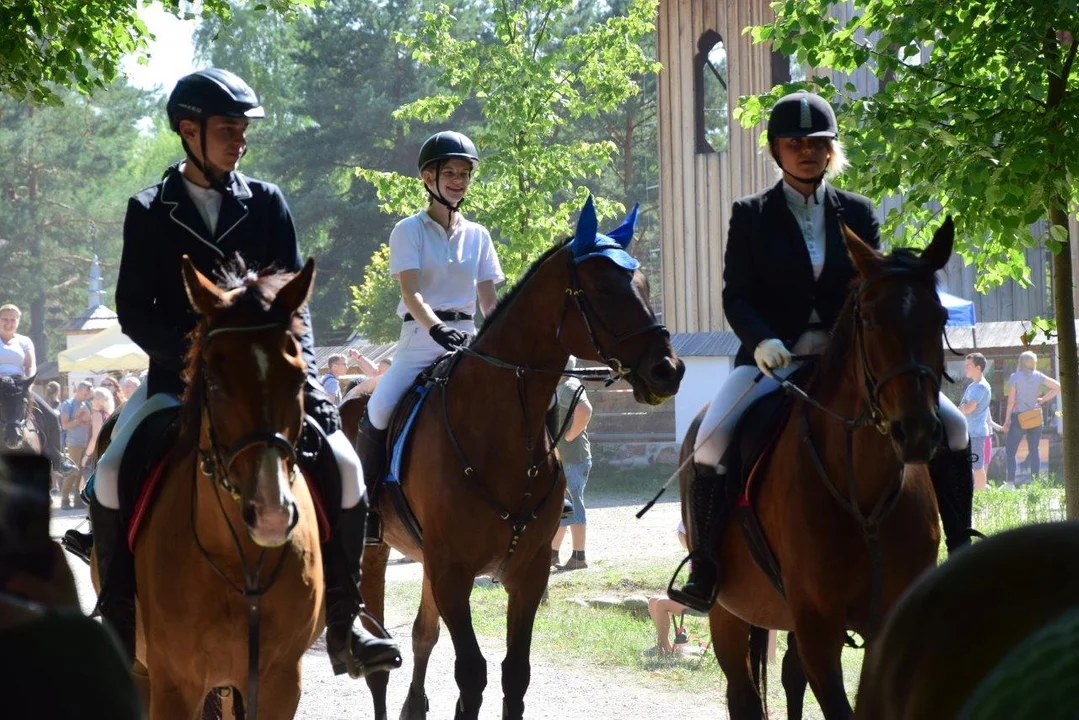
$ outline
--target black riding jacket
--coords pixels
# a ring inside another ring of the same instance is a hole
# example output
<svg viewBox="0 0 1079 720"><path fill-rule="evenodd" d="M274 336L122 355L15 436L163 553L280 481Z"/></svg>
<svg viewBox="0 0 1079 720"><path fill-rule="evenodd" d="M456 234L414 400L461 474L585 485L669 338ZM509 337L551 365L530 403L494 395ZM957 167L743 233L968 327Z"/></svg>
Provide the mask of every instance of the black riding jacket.
<svg viewBox="0 0 1079 720"><path fill-rule="evenodd" d="M216 232L210 233L186 188L178 167L169 168L162 182L138 193L129 200L124 226L124 242L116 295L116 308L121 329L149 355L148 396L163 392L182 394L185 385L181 375L188 342L186 337L196 324L197 317L188 300L182 277L182 256L187 254L199 271L211 279L220 264L238 252L250 269L273 268L297 272L302 266L293 219L279 187L234 173L222 201ZM305 307L300 315L307 331L300 339L310 379L317 378L309 311Z"/></svg>

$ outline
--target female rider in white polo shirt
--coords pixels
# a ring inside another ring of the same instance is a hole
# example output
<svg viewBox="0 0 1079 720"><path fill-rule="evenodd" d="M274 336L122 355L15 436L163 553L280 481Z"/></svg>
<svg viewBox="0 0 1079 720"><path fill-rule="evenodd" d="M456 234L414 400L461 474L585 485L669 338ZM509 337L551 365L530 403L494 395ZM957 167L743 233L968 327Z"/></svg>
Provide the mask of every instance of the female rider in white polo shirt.
<svg viewBox="0 0 1079 720"><path fill-rule="evenodd" d="M386 433L394 408L420 372L443 353L467 344L475 332L473 317L478 302L485 316L490 314L497 302L495 285L504 278L488 229L463 217L458 211L480 158L472 141L461 133L446 131L431 136L421 147L417 166L429 196L428 208L399 222L390 235L390 271L400 284L401 298L397 312L404 322L391 368L383 375L371 397L360 425L358 448L366 478L379 479L385 463Z"/></svg>

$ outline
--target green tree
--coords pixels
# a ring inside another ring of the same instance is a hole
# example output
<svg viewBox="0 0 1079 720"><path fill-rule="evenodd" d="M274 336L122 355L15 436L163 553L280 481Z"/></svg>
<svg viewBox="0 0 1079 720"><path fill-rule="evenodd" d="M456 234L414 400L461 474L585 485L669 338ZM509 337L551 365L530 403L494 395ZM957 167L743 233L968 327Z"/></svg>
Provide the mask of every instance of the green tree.
<svg viewBox="0 0 1079 720"><path fill-rule="evenodd" d="M432 93L435 72L412 61L395 43L396 34L410 28L419 12L433 3L423 0L389 0L375 4L366 0L341 0L324 5L292 22L267 22L247 4L235 6L227 32L221 20L205 22L195 36L201 55L215 65L232 69L253 84L267 109L268 119L253 126L250 158L245 158L244 171L280 184L296 217L303 252L319 258L319 275L312 304L316 339L330 330L356 327L358 310L351 301L351 289L376 249L388 236L395 220L380 212L370 185L357 179L351 168L370 165L406 174L415 167L415 155L424 138L437 129L424 123L395 124L392 112L401 105ZM474 37L485 37L481 22L487 13L486 3L476 1L458 7L458 22ZM468 106L454 118L466 123L478 113Z"/></svg>
<svg viewBox="0 0 1079 720"><path fill-rule="evenodd" d="M589 191L578 183L599 178L610 166L616 148L610 140L582 140L571 132L573 123L616 107L641 90L634 78L656 68L639 44L653 29L657 0L633 0L624 13L593 22L573 0L523 0L495 4L489 17L495 41L486 44L459 30L448 6L419 14L415 32L397 37L418 63L438 69L439 93L402 106L395 114L400 120L432 122L444 119L470 100L481 107L482 120L472 131L483 160L468 199L468 214L489 228L495 237L502 266L513 281L539 253L570 232L571 221ZM355 173L375 186L383 211L398 217L413 213L424 204L425 193L413 170L408 175L360 167ZM369 275L355 293L359 306L384 307L397 290L387 274ZM621 202L598 197L600 215L611 216L621 208ZM361 328L371 339L390 339L362 317Z"/></svg>
<svg viewBox="0 0 1079 720"><path fill-rule="evenodd" d="M122 59L128 55L147 57L147 42L152 36L137 15L139 3L133 0L8 0L0 5L0 92L22 101L57 104L63 98L58 87L72 87L85 94L112 85L116 80ZM265 0L258 7L292 15L300 8L313 5L316 0ZM230 17L229 0L203 0L197 4L202 17ZM179 17L194 20L196 3L185 0L163 0L164 7Z"/></svg>
<svg viewBox="0 0 1079 720"><path fill-rule="evenodd" d="M88 97L58 89L64 106L36 106L0 97L0 155L6 159L0 170L0 244L4 252L4 262L0 264L0 283L6 300L18 303L26 314L21 327L34 341L40 362L54 356L65 325L86 306L86 281L93 254L100 256L106 285L113 283L118 268L125 197L131 193L134 178L126 163L132 148L142 145L135 122L147 112L148 98L143 92L120 85Z"/></svg>
<svg viewBox="0 0 1079 720"><path fill-rule="evenodd" d="M853 165L852 186L878 199L899 193L905 198L901 212L890 214L883 231L886 237L897 231L906 243L927 236L941 214L956 215L960 252L979 267L980 290L1008 277L1031 282L1022 252L1039 241L1029 230L1030 224L1049 216L1048 246L1053 252L1053 293L1059 343L1064 430L1064 476L1068 518L1079 518L1079 369L1077 365L1074 298L1068 217L1079 199L1079 73L1075 63L1079 40L1079 15L1075 0L1030 0L1026 2L855 0L853 18L845 24L823 11L822 4L785 0L773 3L775 23L751 29L754 41L772 41L776 49L816 68L829 68L849 74L865 66L885 81L877 94L858 98L853 85L836 86L825 76L812 79L824 94L836 96L842 106L839 115ZM764 96L745 98L740 110L743 126L753 126L784 87Z"/></svg>

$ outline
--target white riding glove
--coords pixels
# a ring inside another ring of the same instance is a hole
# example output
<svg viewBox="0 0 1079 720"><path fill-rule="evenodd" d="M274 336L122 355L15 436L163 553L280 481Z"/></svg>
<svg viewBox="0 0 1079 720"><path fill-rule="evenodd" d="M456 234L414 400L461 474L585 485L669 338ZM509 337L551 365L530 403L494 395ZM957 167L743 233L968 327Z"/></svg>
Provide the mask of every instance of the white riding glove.
<svg viewBox="0 0 1079 720"><path fill-rule="evenodd" d="M792 361L791 353L780 339L772 338L760 342L754 351L754 359L759 370L770 377L774 377L772 370L787 367Z"/></svg>

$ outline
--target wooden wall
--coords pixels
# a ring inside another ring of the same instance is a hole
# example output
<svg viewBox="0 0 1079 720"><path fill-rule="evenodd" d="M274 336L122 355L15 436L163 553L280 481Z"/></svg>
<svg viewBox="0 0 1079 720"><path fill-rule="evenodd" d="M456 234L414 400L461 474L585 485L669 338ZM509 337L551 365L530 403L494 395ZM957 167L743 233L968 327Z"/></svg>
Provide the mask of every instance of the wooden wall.
<svg viewBox="0 0 1079 720"><path fill-rule="evenodd" d="M772 16L767 3L757 0L662 0L658 20L658 55L663 67L658 81L661 243L663 272L664 321L673 332L700 332L728 330L721 303L723 260L730 207L736 198L761 190L777 180L772 162L757 144L761 129L743 130L732 116L728 149L722 153L695 153L694 94L694 62L698 40L709 28L721 34L728 54L728 108L733 112L739 96L764 92L771 88L771 47L754 44L741 32L745 27L764 23Z"/></svg>

